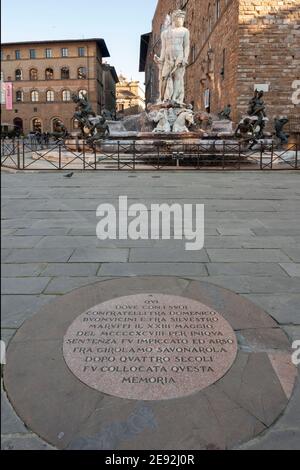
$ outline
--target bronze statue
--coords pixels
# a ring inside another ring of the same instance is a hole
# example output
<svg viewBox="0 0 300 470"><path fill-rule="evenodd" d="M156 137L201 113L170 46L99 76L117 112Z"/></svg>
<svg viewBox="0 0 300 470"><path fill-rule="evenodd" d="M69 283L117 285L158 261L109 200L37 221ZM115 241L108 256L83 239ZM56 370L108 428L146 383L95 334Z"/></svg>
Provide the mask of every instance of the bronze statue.
<svg viewBox="0 0 300 470"><path fill-rule="evenodd" d="M254 136L254 128L252 123L250 119L249 118L245 118L238 126L235 132L235 136L243 139L244 140L252 140Z"/></svg>
<svg viewBox="0 0 300 470"><path fill-rule="evenodd" d="M257 117L257 120L255 124L255 134L258 139L262 139L264 136L265 121L266 115L265 108L265 104L263 100L264 92L262 91L255 90L255 92L254 97L250 100L249 104L248 113L249 116Z"/></svg>
<svg viewBox="0 0 300 470"><path fill-rule="evenodd" d="M83 138L87 138L87 143L92 143L97 140L103 139L109 133L109 129L104 115L96 115L93 110L90 103L85 96L79 96L73 93L72 99L76 105L76 110L74 114L74 119L78 120L82 135Z"/></svg>
<svg viewBox="0 0 300 470"><path fill-rule="evenodd" d="M244 118L240 123L237 128L235 132L235 137L239 138L240 139L242 143L250 144L249 149L251 150L257 142L257 138L255 135L255 129L253 123L252 123L250 118Z"/></svg>
<svg viewBox="0 0 300 470"><path fill-rule="evenodd" d="M288 139L289 135L285 133L283 129L285 125L289 122L289 120L286 116L282 116L284 117L275 118L274 123L276 136L280 141L280 143L281 145L286 144L288 143Z"/></svg>
<svg viewBox="0 0 300 470"><path fill-rule="evenodd" d="M57 118L54 122L52 136L57 139L63 139L67 137L68 136L68 132L63 122L58 119Z"/></svg>
<svg viewBox="0 0 300 470"><path fill-rule="evenodd" d="M90 128L89 118L91 117L95 117L95 114L89 102L85 96L81 96L81 97L75 94L72 94L72 98L73 102L77 105L76 110L74 114L74 118L79 121L79 124L83 134L84 134L84 127Z"/></svg>
<svg viewBox="0 0 300 470"><path fill-rule="evenodd" d="M231 115L232 109L230 104L228 104L218 115L221 120L227 120L231 121Z"/></svg>

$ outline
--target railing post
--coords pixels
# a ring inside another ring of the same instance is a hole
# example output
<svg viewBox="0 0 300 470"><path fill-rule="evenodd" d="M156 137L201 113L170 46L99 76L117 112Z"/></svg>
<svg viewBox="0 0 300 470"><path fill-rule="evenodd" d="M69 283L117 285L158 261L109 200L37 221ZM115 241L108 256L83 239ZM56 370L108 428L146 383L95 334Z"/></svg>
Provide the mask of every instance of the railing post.
<svg viewBox="0 0 300 470"><path fill-rule="evenodd" d="M160 143L158 143L157 148L157 170L161 169L160 168Z"/></svg>
<svg viewBox="0 0 300 470"><path fill-rule="evenodd" d="M83 164L83 170L87 169L86 168L86 161L85 146L86 142L87 141L83 140L82 156Z"/></svg>
<svg viewBox="0 0 300 470"><path fill-rule="evenodd" d="M61 162L62 164L61 159L62 157L61 152L61 143L60 141L58 145L59 147L59 170L63 169L61 167Z"/></svg>
<svg viewBox="0 0 300 470"><path fill-rule="evenodd" d="M295 147L295 169L298 169L298 145L296 142Z"/></svg>
<svg viewBox="0 0 300 470"><path fill-rule="evenodd" d="M118 148L117 152L118 158L118 170L120 170L120 141L118 141Z"/></svg>
<svg viewBox="0 0 300 470"><path fill-rule="evenodd" d="M25 167L25 141L23 138L22 145L22 161L23 163L22 168L24 171Z"/></svg>
<svg viewBox="0 0 300 470"><path fill-rule="evenodd" d="M133 144L133 170L135 170L135 165L136 161L135 163L136 157L136 142L134 139Z"/></svg>
<svg viewBox="0 0 300 470"><path fill-rule="evenodd" d="M273 164L274 148L274 143L272 140L271 155L271 165L270 167L272 171L273 168Z"/></svg>
<svg viewBox="0 0 300 470"><path fill-rule="evenodd" d="M17 148L17 169L20 170L20 142L18 139Z"/></svg>

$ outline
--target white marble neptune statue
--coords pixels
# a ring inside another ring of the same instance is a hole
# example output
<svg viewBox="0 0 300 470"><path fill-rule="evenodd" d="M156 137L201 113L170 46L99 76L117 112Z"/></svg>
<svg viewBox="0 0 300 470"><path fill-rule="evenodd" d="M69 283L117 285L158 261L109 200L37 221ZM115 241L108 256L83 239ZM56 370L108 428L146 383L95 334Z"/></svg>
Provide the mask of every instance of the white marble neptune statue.
<svg viewBox="0 0 300 470"><path fill-rule="evenodd" d="M161 38L162 48L160 58L156 54L154 59L160 68L160 96L159 101L164 102L171 101L180 104L184 103L185 94L184 79L186 68L188 64L190 49L190 34L188 29L184 27L186 13L181 10L175 10L171 16L171 23L162 31Z"/></svg>

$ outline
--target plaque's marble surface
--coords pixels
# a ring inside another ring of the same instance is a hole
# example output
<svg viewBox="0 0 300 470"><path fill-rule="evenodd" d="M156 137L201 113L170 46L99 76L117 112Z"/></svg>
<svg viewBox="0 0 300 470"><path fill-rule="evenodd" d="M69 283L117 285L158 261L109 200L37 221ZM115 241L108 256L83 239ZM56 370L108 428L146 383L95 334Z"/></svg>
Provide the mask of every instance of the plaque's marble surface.
<svg viewBox="0 0 300 470"><path fill-rule="evenodd" d="M107 394L124 398L146 400L161 400L190 395L207 387L224 376L234 362L237 352L237 340L233 329L223 317L209 307L197 301L172 295L164 295L163 294L140 294L113 299L96 306L79 316L70 326L64 338L64 357L69 368L81 381L89 386Z"/></svg>

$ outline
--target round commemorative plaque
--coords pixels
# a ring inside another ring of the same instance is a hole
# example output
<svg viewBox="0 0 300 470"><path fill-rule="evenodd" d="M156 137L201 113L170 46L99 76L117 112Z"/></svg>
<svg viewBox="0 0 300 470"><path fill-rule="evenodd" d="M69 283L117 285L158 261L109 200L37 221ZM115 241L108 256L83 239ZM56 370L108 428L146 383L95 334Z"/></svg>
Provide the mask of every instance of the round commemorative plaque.
<svg viewBox="0 0 300 470"><path fill-rule="evenodd" d="M216 311L198 301L183 297L153 293L132 295L113 299L102 303L81 314L69 327L64 337L63 352L66 363L73 374L88 386L104 393L122 398L141 400L158 400L171 399L190 395L207 387L222 378L232 366L237 354L237 342L235 333L229 323Z"/></svg>

